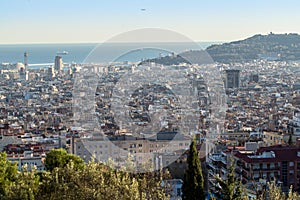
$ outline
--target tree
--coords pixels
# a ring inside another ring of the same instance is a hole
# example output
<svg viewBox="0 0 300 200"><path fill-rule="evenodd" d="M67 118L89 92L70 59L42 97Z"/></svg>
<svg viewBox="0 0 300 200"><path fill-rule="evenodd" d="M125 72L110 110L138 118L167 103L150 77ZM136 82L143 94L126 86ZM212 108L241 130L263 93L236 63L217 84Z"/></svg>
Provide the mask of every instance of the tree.
<svg viewBox="0 0 300 200"><path fill-rule="evenodd" d="M240 200L244 199L244 197L242 185L240 181L235 177L235 170L234 172L235 166L234 160L231 156L230 160L229 167L228 171L226 175L226 180L224 180L220 177L219 176L215 176L215 178L218 184L216 190L218 191L216 194L217 197L223 200Z"/></svg>
<svg viewBox="0 0 300 200"><path fill-rule="evenodd" d="M283 193L280 186L277 186L276 181L272 181L267 183L267 188L263 188L265 189L261 192L265 195L262 195L258 196L257 200L263 200L267 199L274 200L299 200L300 198L299 194L297 192L293 192L293 188L291 184L288 194Z"/></svg>
<svg viewBox="0 0 300 200"><path fill-rule="evenodd" d="M170 174L166 171L161 170L161 171L146 172L142 173L133 174L133 177L138 181L139 185L138 189L139 191L140 199L161 199L159 200L169 199L166 195L166 191L168 188L168 186L163 184L163 180L169 179L170 178Z"/></svg>
<svg viewBox="0 0 300 200"><path fill-rule="evenodd" d="M293 188L291 184L290 189L288 195L287 200L298 200L300 197L297 193L298 192L293 192Z"/></svg>
<svg viewBox="0 0 300 200"><path fill-rule="evenodd" d="M45 161L45 166L47 170L52 171L54 168L59 167L64 167L69 163L72 161L74 164L75 168L83 168L84 166L84 161L78 156L72 154L68 154L66 150L64 149L52 149L47 155Z"/></svg>
<svg viewBox="0 0 300 200"><path fill-rule="evenodd" d="M11 184L9 188L9 192L7 194L5 199L22 200L32 200L37 199L36 196L35 196L39 189L39 176L37 176L35 167L32 167L30 171L28 169L26 164L22 168L21 172L18 173L18 176L16 180Z"/></svg>
<svg viewBox="0 0 300 200"><path fill-rule="evenodd" d="M91 161L82 169L78 169L74 168L74 164L72 162L63 168L59 167L55 168L52 172L48 171L43 174L42 182L40 188L40 192L37 194L39 199L71 200L75 199L84 200L102 200L119 199L130 200L153 199L167 200L167 198L162 187L160 182L154 182L155 178L152 178L148 175L131 174L127 172L116 170L102 164Z"/></svg>
<svg viewBox="0 0 300 200"><path fill-rule="evenodd" d="M6 153L0 152L0 199L3 199L4 195L5 197L9 191L9 188L13 182L17 180L17 173L18 175L17 167L16 163L13 163L7 160L7 158Z"/></svg>
<svg viewBox="0 0 300 200"><path fill-rule="evenodd" d="M200 161L196 147L196 142L195 138L193 138L191 143L187 160L188 167L186 170L184 175L184 179L182 188L183 194L183 200L200 200L205 199L204 184L204 180L203 178L201 165Z"/></svg>
<svg viewBox="0 0 300 200"><path fill-rule="evenodd" d="M282 192L280 187L276 186L276 185L275 181L273 181L267 184L268 188L268 195L269 199L274 200L284 200L285 198L285 194L283 193Z"/></svg>
<svg viewBox="0 0 300 200"><path fill-rule="evenodd" d="M293 144L292 134L289 135L288 145L292 146Z"/></svg>
<svg viewBox="0 0 300 200"><path fill-rule="evenodd" d="M154 199L164 200L168 199L165 193L165 188L162 187L162 174L159 172L155 172L131 174L126 171L122 171L111 168L103 164L91 161L85 165L81 166L81 161L77 159L74 155L68 154L63 150L53 150L48 158L48 166L51 170L41 172L37 172L35 168L28 171L26 164L20 172L18 172L15 164L7 161L5 153L0 153L0 185L1 189L0 200L37 200L41 199L60 200L71 200L75 199L82 200L103 200L118 199L131 200ZM57 158L57 162L51 160Z"/></svg>

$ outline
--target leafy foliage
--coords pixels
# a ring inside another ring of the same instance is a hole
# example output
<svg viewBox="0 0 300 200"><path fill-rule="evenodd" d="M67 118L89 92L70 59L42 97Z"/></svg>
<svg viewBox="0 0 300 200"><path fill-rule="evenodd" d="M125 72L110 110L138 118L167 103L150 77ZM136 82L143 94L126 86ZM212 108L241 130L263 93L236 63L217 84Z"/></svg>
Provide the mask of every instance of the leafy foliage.
<svg viewBox="0 0 300 200"><path fill-rule="evenodd" d="M5 195L6 196L9 191L9 188L14 181L16 181L17 177L17 165L12 163L7 160L6 154L1 152L0 155L0 199L3 199Z"/></svg>
<svg viewBox="0 0 300 200"><path fill-rule="evenodd" d="M54 150L54 153L49 154L48 163L48 171L38 172L34 169L29 172L27 166L24 166L21 172L18 172L16 165L6 160L6 155L1 152L0 163L1 199L8 200L38 200L42 199L57 200L104 200L119 199L130 200L153 199L159 199L163 200L167 199L165 191L161 184L163 172L150 172L146 174L132 174L127 172L115 170L105 165L91 161L85 165L81 159L68 154L61 150ZM58 158L58 162L50 159Z"/></svg>
<svg viewBox="0 0 300 200"><path fill-rule="evenodd" d="M45 161L45 165L46 169L52 171L54 168L59 167L65 167L71 161L73 162L76 168L83 168L84 165L84 161L78 156L72 154L68 154L66 150L64 149L53 149L48 153Z"/></svg>
<svg viewBox="0 0 300 200"><path fill-rule="evenodd" d="M27 171L27 165L24 165L21 172L17 174L18 178L10 185L8 192L6 196L6 199L23 200L32 200L36 199L35 196L39 189L39 178L36 174L36 170L34 167L31 171Z"/></svg>
<svg viewBox="0 0 300 200"><path fill-rule="evenodd" d="M300 199L300 195L296 192L293 191L293 187L291 186L289 191L287 195L286 194L282 192L281 188L278 186L277 186L275 181L274 181L267 183L267 189L265 189L263 190L261 195L258 196L257 200L263 200L267 199L272 200L298 200Z"/></svg>

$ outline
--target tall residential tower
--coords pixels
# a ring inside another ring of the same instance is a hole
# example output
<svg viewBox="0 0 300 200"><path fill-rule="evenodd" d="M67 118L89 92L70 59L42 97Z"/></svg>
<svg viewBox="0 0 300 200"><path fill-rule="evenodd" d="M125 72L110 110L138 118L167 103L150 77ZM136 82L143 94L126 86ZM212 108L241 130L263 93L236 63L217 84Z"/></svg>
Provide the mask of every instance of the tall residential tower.
<svg viewBox="0 0 300 200"><path fill-rule="evenodd" d="M226 89L233 88L239 88L240 84L239 81L240 83L240 70L226 70L226 81L225 83Z"/></svg>
<svg viewBox="0 0 300 200"><path fill-rule="evenodd" d="M55 58L54 67L55 71L59 73L61 72L63 68L63 64L62 57L60 56L56 56Z"/></svg>

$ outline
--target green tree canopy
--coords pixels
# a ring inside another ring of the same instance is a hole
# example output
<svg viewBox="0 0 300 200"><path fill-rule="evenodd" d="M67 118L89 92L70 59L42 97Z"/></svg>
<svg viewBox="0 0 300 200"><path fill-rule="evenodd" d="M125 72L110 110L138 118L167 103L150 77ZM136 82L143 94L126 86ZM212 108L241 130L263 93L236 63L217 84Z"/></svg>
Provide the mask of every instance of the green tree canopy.
<svg viewBox="0 0 300 200"><path fill-rule="evenodd" d="M68 154L66 150L64 149L52 149L47 155L45 161L45 166L47 170L52 171L54 168L59 167L64 167L69 163L72 161L74 164L75 168L83 168L84 166L84 161L78 156L72 154Z"/></svg>
<svg viewBox="0 0 300 200"><path fill-rule="evenodd" d="M0 199L1 199L6 195L9 190L10 185L15 181L17 180L17 167L16 163L13 163L7 160L7 157L5 153L1 152L0 153Z"/></svg>
<svg viewBox="0 0 300 200"><path fill-rule="evenodd" d="M76 156L69 154L64 150L59 149L50 151L47 163L49 167L47 171L39 172L34 168L29 171L26 165L19 173L15 164L7 160L5 153L0 153L0 185L1 189L0 200L42 200L46 199L55 200L109 200L113 199L136 200L150 199L167 200L168 198L165 193L165 189L162 185L162 172L153 172L132 174L125 171L120 171L109 167L103 164L92 161L86 164Z"/></svg>

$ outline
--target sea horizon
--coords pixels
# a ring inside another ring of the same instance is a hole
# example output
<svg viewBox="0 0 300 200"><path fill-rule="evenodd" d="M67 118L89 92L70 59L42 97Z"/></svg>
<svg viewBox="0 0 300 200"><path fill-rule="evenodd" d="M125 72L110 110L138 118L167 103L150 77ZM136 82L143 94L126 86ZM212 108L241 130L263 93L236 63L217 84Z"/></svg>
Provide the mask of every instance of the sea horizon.
<svg viewBox="0 0 300 200"><path fill-rule="evenodd" d="M127 61L136 62L143 59L149 59L157 57L160 55L164 56L171 52L180 53L185 51L198 49L200 50L204 50L209 46L215 44L221 44L221 42L107 42L103 43L43 43L21 44L0 44L0 63L7 63L14 64L19 62L24 63L24 53L27 52L28 56L28 64L49 63L53 63L55 56L65 51L65 54L61 55L65 63L81 63L96 49L101 57L102 62L118 61ZM124 52L129 54L124 56ZM132 53L128 51L132 49Z"/></svg>

